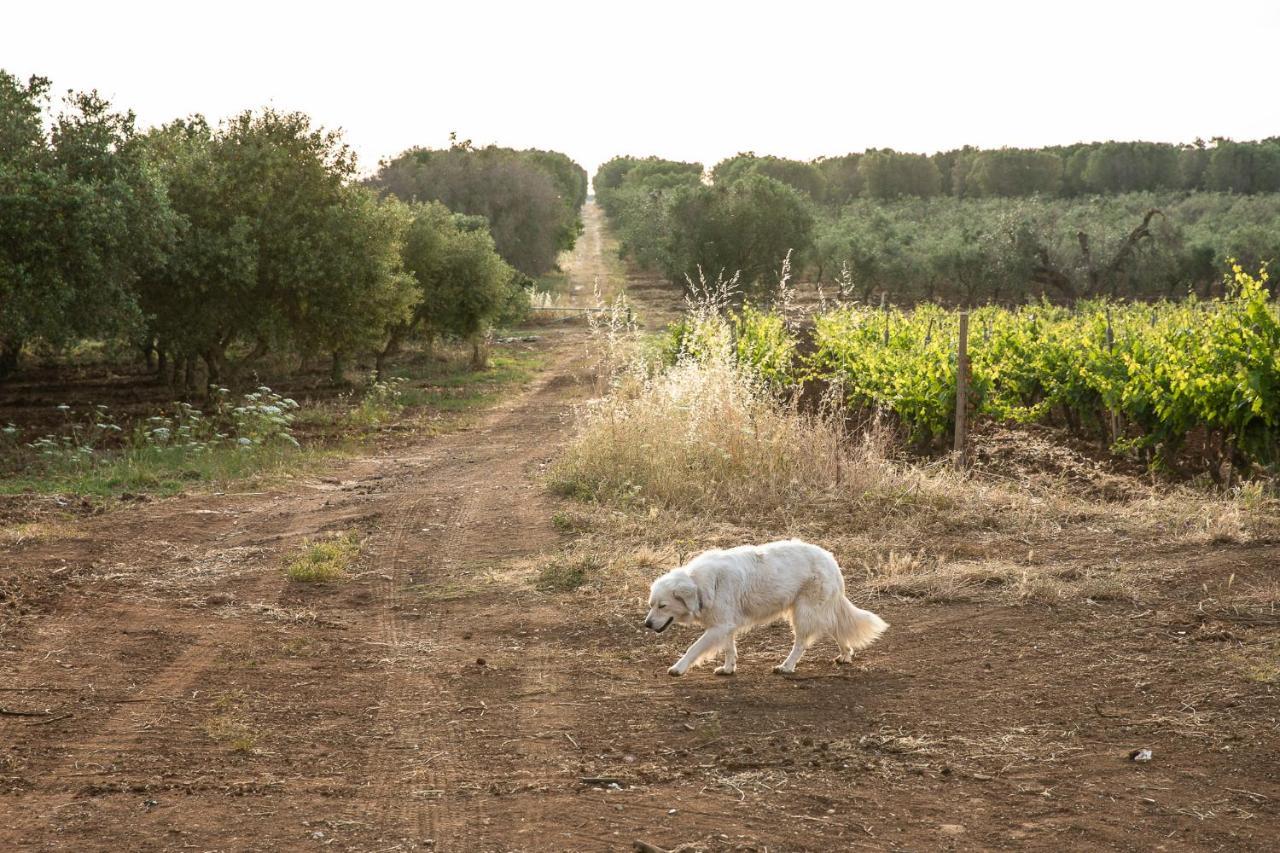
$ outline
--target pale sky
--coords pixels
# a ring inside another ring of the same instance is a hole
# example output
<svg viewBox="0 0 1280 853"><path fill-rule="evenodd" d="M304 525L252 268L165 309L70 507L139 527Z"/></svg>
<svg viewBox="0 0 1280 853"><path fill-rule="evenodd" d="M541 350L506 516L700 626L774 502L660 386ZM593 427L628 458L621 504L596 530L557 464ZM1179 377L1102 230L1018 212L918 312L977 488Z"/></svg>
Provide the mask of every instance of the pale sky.
<svg viewBox="0 0 1280 853"><path fill-rule="evenodd" d="M450 130L476 142L563 150L591 171L615 153L654 154L706 163L746 150L805 159L874 147L929 152L968 144L1028 146L1108 139L1183 141L1220 135L1243 140L1280 134L1280 91L1267 57L1280 41L1280 0L1001 2L697 2L374 2L45 2L6 4L0 15L0 67L20 76L49 76L57 90L96 88L117 105L133 109L144 127L198 111L213 119L263 105L303 110L324 126L342 128L366 172L411 145L445 146Z"/></svg>

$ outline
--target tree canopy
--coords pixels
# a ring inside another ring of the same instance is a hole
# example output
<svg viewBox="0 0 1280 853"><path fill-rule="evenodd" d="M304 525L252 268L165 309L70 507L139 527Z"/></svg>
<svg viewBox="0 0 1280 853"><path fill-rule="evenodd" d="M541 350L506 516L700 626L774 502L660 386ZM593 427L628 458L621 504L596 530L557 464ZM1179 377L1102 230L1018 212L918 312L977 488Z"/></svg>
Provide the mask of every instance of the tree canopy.
<svg viewBox="0 0 1280 853"><path fill-rule="evenodd" d="M444 149L413 148L383 165L368 184L384 195L391 194L406 202L437 201L456 212L485 217L498 252L512 266L530 276L538 276L554 268L559 252L572 249L582 229L579 209L586 196L586 172L561 153L541 151L519 151L494 146L475 148L465 141Z"/></svg>
<svg viewBox="0 0 1280 853"><path fill-rule="evenodd" d="M353 155L337 134L313 127L307 115L270 111L244 112L213 128L201 117L173 122L147 136L178 222L176 246L143 277L139 291L148 327L160 347L189 358L199 356L207 363L211 381L219 381L229 369L228 352L238 346L258 355L272 349L287 349L306 354L325 352L339 361L344 353L373 346L387 326L408 314L412 296L398 256L403 224L396 209L379 206L370 192L349 183L355 168Z"/></svg>
<svg viewBox="0 0 1280 853"><path fill-rule="evenodd" d="M85 336L117 334L139 319L133 289L141 270L162 258L173 237L174 222L161 184L136 134L132 113L116 111L95 92L68 94L59 113L51 111L48 80L35 76L25 83L0 70L0 378L13 369L24 343L37 338L56 345Z"/></svg>

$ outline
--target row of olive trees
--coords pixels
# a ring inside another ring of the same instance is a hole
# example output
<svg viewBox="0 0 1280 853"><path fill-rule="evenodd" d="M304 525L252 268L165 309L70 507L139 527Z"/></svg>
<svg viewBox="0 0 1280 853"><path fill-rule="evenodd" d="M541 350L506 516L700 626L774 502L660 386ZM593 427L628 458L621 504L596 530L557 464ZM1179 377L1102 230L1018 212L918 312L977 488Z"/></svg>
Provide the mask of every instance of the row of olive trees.
<svg viewBox="0 0 1280 853"><path fill-rule="evenodd" d="M1181 145L1146 142L1085 143L1036 149L980 149L969 146L932 155L906 153L885 149L819 159L809 162L745 153L723 160L711 170L714 182L733 181L750 172L766 175L801 191L817 203L836 208L859 198L885 199L947 195L959 197L1014 197L1035 195L1061 197L1146 191L1199 190L1248 194L1280 191L1280 137L1254 142L1236 142L1224 139Z"/></svg>
<svg viewBox="0 0 1280 853"><path fill-rule="evenodd" d="M468 141L456 142L445 150L414 148L383 164L368 184L385 196L390 195L411 202L437 201L457 212L484 217L488 222L499 254L516 269L534 278L554 268L559 253L572 249L582 229L580 210L587 195L587 173L577 164L560 152L533 150L520 151L492 146L477 149Z"/></svg>
<svg viewBox="0 0 1280 853"><path fill-rule="evenodd" d="M527 280L498 254L487 218L452 213L442 205L383 198L354 182L355 158L337 134L316 128L300 113L245 112L215 126L198 116L139 133L131 114L115 111L96 94L72 95L55 115L46 79L24 82L0 70L0 378L13 370L24 347L34 341L57 347L84 338L125 339L138 343L160 370L190 385L200 363L209 382L228 382L242 366L270 353L331 357L335 376L353 354L376 353L379 366L411 333L471 339L478 357L480 335L497 318L527 305ZM560 170L575 200L585 196L585 182L574 183L564 155L538 151L537 156ZM518 187L493 187L507 206L522 204Z"/></svg>
<svg viewBox="0 0 1280 853"><path fill-rule="evenodd" d="M865 301L884 293L896 302L935 300L966 304L1019 302L1041 296L1063 301L1102 296L1153 299L1212 292L1229 257L1253 267L1280 258L1280 194L1132 193L1074 199L937 198L858 199L837 209L825 208L785 178L783 163L770 163L774 177L752 166L719 164L707 186L690 164L620 158L605 164L597 178L597 195L611 220L625 256L678 282L738 273L747 290L774 286L783 260L791 250L792 272Z"/></svg>

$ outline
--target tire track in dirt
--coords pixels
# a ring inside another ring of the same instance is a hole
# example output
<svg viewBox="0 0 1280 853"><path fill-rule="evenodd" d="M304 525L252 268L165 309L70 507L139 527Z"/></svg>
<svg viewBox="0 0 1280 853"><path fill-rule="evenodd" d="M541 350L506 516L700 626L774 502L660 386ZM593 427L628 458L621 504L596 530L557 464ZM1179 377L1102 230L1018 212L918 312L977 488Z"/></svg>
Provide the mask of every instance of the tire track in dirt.
<svg viewBox="0 0 1280 853"><path fill-rule="evenodd" d="M209 693L210 672L217 668L223 649L249 646L266 627L260 619L196 608L171 598L180 582L170 578L196 563L213 564L251 544L256 552L244 569L248 583L237 591L259 603L279 606L288 586L274 553L280 546L347 518L358 499L331 502L316 494L283 496L275 493L252 502L235 502L236 512L204 510L199 538L184 548L153 536L152 530L175 531L192 511L184 502L160 505L141 517L96 519L90 527L116 525L115 536L131 537L134 549L110 554L111 564L96 554L91 562L72 550L74 572L83 585L65 590L57 606L58 614L43 629L20 667L9 671L5 681L14 684L51 683L68 694L67 717L55 708L51 733L66 725L62 748L35 756L29 770L40 774L40 808L20 811L12 828L17 837L35 841L54 829L49 820L74 802L91 809L95 792L127 788L153 776L152 760L156 744L185 754L188 764L218 748L202 728L202 717L192 713ZM104 680L94 672L111 660L130 660L141 652L141 660L129 666L126 679ZM366 473L370 461L361 460L350 467L357 476ZM238 526L236 516L254 518L254 525ZM54 555L71 546L54 542L50 547ZM72 659L75 664L60 664L59 655Z"/></svg>
<svg viewBox="0 0 1280 853"><path fill-rule="evenodd" d="M397 501L393 506L397 522L388 544L387 554L374 562L374 570L391 579L384 583L379 623L381 640L391 652L392 679L381 704L379 722L389 726L379 749L370 757L369 773L380 777L375 788L375 801L379 811L377 829L381 836L401 836L417 842L434 837L437 823L434 808L416 808L414 800L427 795L421 792L439 790L443 783L438 751L423 769L410 757L421 748L420 728L412 711L416 700L417 679L402 670L419 666L416 659L422 652L422 642L410 621L401 617L411 580L407 567L415 549L409 537L420 529L422 509L430 496L420 495ZM462 522L462 517L456 512L446 517L445 524L451 527ZM425 786L419 780L425 769Z"/></svg>
<svg viewBox="0 0 1280 853"><path fill-rule="evenodd" d="M564 398L569 361L577 354L577 346L560 348L554 365L536 385L490 415L478 428L433 450L431 462L419 468L404 487L411 493L395 500L387 516L396 518L370 567L385 579L380 588L379 638L392 654L393 666L375 727L385 737L368 758L366 771L373 783L379 840L407 842L437 849L488 849L487 814L481 814L478 781L488 777L488 768L477 765L466 716L481 713L486 721L520 730L517 717L508 707L468 706L467 672L478 669L477 652L457 636L469 636L448 615L458 606L480 627L493 593L468 588L456 599L450 592L468 566L535 553L558 537L541 502L541 485L530 480L528 469L547 454L547 434L529 425L544 419L558 423L566 407ZM414 604L421 605L420 618L404 618ZM434 535L425 532L443 524L443 530ZM444 514L427 514L443 506Z"/></svg>
<svg viewBox="0 0 1280 853"><path fill-rule="evenodd" d="M496 671L480 664L489 632L510 640L489 620L510 618L508 594L521 597L533 590L497 591L468 587L454 595L464 573L487 561L498 563L533 554L558 541L536 465L550 456L560 437L571 398L581 394L574 376L582 352L580 331L548 333L565 339L552 352L552 362L534 385L489 413L475 429L434 442L423 456L406 456L394 463L417 466L386 514L395 527L375 539L377 554L371 569L385 579L379 589L378 635L394 661L374 725L383 738L366 759L365 772L371 782L378 841L444 850L504 849L483 796L503 766L516 766L527 757L487 743L484 734L471 732L476 716L517 744L538 742L529 733L553 725L545 708L519 701L531 668L542 692L555 693L565 674L550 664L551 650L539 646L537 666L515 666L500 677L513 678L496 703L483 685ZM572 292L589 293L605 272L599 215L589 225L569 268ZM421 618L405 618L416 604ZM468 622L460 627L454 620L459 612ZM529 613L527 621L536 622L541 614Z"/></svg>

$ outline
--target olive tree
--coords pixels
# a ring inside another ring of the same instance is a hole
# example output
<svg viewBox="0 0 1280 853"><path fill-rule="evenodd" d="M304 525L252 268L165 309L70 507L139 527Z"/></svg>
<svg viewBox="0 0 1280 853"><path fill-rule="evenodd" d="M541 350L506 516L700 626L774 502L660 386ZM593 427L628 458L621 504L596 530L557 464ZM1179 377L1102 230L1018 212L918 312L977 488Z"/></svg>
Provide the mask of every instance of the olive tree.
<svg viewBox="0 0 1280 853"><path fill-rule="evenodd" d="M807 252L812 239L813 217L811 201L796 189L764 175L751 174L727 186L683 188L672 195L667 239L668 273L674 280L696 279L700 270L708 276L741 274L741 281L748 287L774 281L788 251Z"/></svg>
<svg viewBox="0 0 1280 853"><path fill-rule="evenodd" d="M399 245L404 230L392 208L379 208L371 194L351 185L355 159L338 134L313 127L307 115L266 110L239 114L213 129L202 117L174 122L153 132L148 140L167 185L170 204L178 216L178 237L173 251L145 275L138 290L159 348L190 365L197 356L205 363L210 384L231 379L239 365L274 349L310 355L321 350L333 356L335 374L340 374L343 356L355 349L371 347L386 326L406 314L413 299L409 281L399 270Z"/></svg>
<svg viewBox="0 0 1280 853"><path fill-rule="evenodd" d="M118 112L94 92L67 95L62 112L51 115L48 80L35 76L25 83L0 70L0 379L13 370L24 345L35 338L56 346L83 337L125 334L137 325L138 315L133 288L140 270L162 257L172 237L173 221L163 190L135 134L133 114Z"/></svg>
<svg viewBox="0 0 1280 853"><path fill-rule="evenodd" d="M407 316L387 325L385 332L385 341L377 357L377 371L381 376L387 358L397 352L405 340L413 334L424 334L429 346L437 337L452 336L471 342L474 364L484 363L484 335L493 322L519 293L519 274L501 259L482 220L452 213L440 203L412 204L402 247L402 261L414 289L413 308Z"/></svg>

